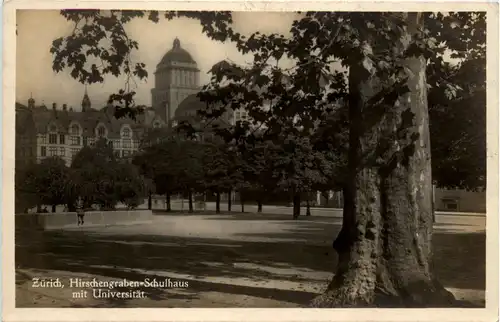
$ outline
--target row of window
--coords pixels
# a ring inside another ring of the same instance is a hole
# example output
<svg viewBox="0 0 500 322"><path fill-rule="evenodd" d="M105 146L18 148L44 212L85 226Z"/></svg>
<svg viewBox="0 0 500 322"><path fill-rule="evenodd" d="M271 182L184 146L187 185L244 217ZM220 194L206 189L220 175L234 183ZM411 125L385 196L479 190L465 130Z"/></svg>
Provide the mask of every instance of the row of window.
<svg viewBox="0 0 500 322"><path fill-rule="evenodd" d="M50 156L48 157L56 156L65 157L66 155L66 148L62 147L48 147L42 146L41 149L41 157L45 157ZM114 152L116 157L125 157L133 154L136 150L132 149L128 150L115 150ZM70 149L69 149L72 159L80 150L80 148L72 148Z"/></svg>
<svg viewBox="0 0 500 322"><path fill-rule="evenodd" d="M125 138L121 140L110 140L110 145L118 148L121 144L125 148L131 148L133 145L138 146L139 144L139 140L133 140L129 138ZM91 145L95 144L95 138L91 137L83 137L83 141L80 136L70 136L70 145L80 146L82 140L84 146ZM64 135L59 135L59 141L57 140L58 138L57 134L49 134L48 144L57 144L66 145L66 139ZM46 136L41 136L41 144L47 144Z"/></svg>
<svg viewBox="0 0 500 322"><path fill-rule="evenodd" d="M57 148L59 147L49 147L47 150L47 147L43 146L41 148L41 155L42 157L51 156L62 156L62 157L66 155L65 150L65 148L63 147Z"/></svg>
<svg viewBox="0 0 500 322"><path fill-rule="evenodd" d="M106 128L103 126L99 126L97 129L96 133L97 137L101 138L106 136L107 132ZM121 137L126 138L131 138L132 136L132 132L130 128L124 127L121 131ZM71 126L70 130L70 134L73 136L79 136L80 134L80 127L75 124ZM53 140L56 142L58 134L54 133L50 133L49 136L49 140ZM65 144L64 139L65 135L64 134L60 134L59 136L61 144ZM57 132L57 127L54 125L52 125L49 130L49 132ZM51 144L55 144L56 143L51 143Z"/></svg>
<svg viewBox="0 0 500 322"><path fill-rule="evenodd" d="M170 84L180 86L198 86L196 81L197 77L197 72L193 71L189 71L179 70L174 72L170 74L161 73L157 74L155 81L155 86L158 88L164 88Z"/></svg>

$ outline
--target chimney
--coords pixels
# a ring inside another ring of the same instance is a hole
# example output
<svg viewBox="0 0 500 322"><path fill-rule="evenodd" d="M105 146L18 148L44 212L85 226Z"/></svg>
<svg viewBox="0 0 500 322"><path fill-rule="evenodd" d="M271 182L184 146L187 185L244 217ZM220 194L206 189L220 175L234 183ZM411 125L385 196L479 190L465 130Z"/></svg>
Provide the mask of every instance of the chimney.
<svg viewBox="0 0 500 322"><path fill-rule="evenodd" d="M57 104L55 103L52 104L52 109L55 110L57 109Z"/></svg>
<svg viewBox="0 0 500 322"><path fill-rule="evenodd" d="M67 104L63 104L63 111L67 111Z"/></svg>

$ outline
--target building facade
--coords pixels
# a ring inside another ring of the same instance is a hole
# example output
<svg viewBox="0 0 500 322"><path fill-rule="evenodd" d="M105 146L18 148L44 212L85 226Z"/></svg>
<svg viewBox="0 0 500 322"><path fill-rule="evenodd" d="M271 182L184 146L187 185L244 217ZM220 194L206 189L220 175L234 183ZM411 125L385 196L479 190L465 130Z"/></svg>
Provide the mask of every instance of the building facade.
<svg viewBox="0 0 500 322"><path fill-rule="evenodd" d="M39 162L47 157L58 156L65 160L67 165L70 165L75 155L85 146L91 146L100 139L105 138L113 148L117 157L127 157L133 155L140 147L140 140L149 129L164 127L173 123L178 108L182 102L183 109L177 115L182 118L193 113L191 105L195 104L199 109L199 101L193 98L199 90L199 70L195 61L189 53L181 47L180 40L175 38L172 47L163 57L157 67L155 74L155 87L151 90L152 100L152 105L134 119L124 117L118 119L114 117L115 108L110 105L96 109L92 107L91 99L85 89L81 104L81 110L77 111L64 104L59 108L55 102L50 109L45 104L37 105L35 99L29 98L27 105L16 102L16 163Z"/></svg>
<svg viewBox="0 0 500 322"><path fill-rule="evenodd" d="M85 146L93 146L99 139L106 139L112 147L117 157L127 157L132 155L140 148L140 140L148 128L161 127L165 125L164 120L151 109L148 109L135 120L124 118L118 119L114 117L114 109L111 105L99 110L92 109L90 99L86 92L82 101L82 111L75 111L65 105L59 110L55 102L50 110L44 105L36 106L33 97L28 102L28 107L17 102L16 107L16 161L21 163L32 162L39 162L48 157L58 156L64 160L69 167L75 155Z"/></svg>
<svg viewBox="0 0 500 322"><path fill-rule="evenodd" d="M151 90L152 108L158 112L168 124L173 120L175 113L180 104L190 95L198 93L200 89L199 78L200 69L199 71L196 61L192 58L191 54L181 47L180 40L176 38L173 43L173 47L165 54L157 66L154 74L155 82L155 87Z"/></svg>

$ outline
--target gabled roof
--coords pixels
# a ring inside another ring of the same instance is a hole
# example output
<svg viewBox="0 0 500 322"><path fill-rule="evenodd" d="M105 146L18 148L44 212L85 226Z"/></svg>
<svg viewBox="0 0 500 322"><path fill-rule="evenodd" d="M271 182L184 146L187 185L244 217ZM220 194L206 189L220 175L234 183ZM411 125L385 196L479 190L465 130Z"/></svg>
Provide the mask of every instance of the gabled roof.
<svg viewBox="0 0 500 322"><path fill-rule="evenodd" d="M57 125L59 132L68 133L72 124L76 123L80 125L82 129L82 134L86 136L94 136L96 128L100 124L104 125L108 131L108 138L113 139L120 138L120 132L123 125L129 125L133 132L134 138L137 138L137 130L141 129L150 125L145 122L145 117L140 113L135 121L126 117L118 119L114 117L114 108L108 107L98 110L93 109L83 112L75 111L47 109L46 107L36 107L31 109L19 103L16 103L16 129L20 129L31 120L37 133L47 133L51 124Z"/></svg>

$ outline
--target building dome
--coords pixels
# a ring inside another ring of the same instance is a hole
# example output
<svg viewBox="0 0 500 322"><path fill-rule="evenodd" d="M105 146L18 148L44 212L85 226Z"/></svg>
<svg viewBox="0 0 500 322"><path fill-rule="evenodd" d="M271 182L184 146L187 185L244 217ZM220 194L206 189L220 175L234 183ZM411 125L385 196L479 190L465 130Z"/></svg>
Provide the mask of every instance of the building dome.
<svg viewBox="0 0 500 322"><path fill-rule="evenodd" d="M173 45L172 49L167 52L163 57L160 62L159 65L165 65L173 62L184 63L196 64L196 63L190 54L186 50L181 47L179 39L176 38L173 43Z"/></svg>

